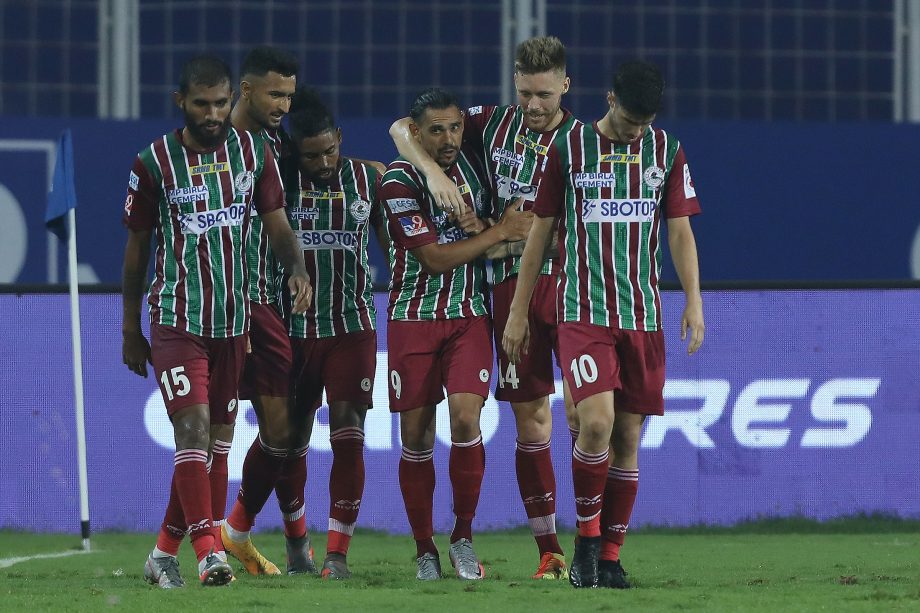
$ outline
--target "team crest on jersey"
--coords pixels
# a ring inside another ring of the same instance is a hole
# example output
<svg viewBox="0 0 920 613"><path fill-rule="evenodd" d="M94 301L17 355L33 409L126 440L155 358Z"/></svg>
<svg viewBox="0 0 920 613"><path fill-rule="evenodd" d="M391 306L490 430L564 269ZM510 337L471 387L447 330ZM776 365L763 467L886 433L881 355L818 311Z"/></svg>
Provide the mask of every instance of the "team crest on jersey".
<svg viewBox="0 0 920 613"><path fill-rule="evenodd" d="M139 176L131 170L129 177L129 188L137 192L139 185Z"/></svg>
<svg viewBox="0 0 920 613"><path fill-rule="evenodd" d="M657 166L652 166L645 169L644 174L644 180L647 186L653 189L658 189L664 182L664 170Z"/></svg>
<svg viewBox="0 0 920 613"><path fill-rule="evenodd" d="M254 179L252 171L246 171L237 175L234 183L236 195L242 195L248 193L252 188Z"/></svg>
<svg viewBox="0 0 920 613"><path fill-rule="evenodd" d="M539 155L545 155L548 151L548 147L540 144L530 139L523 135L519 134L515 139L516 143L521 145L528 149L535 151Z"/></svg>
<svg viewBox="0 0 920 613"><path fill-rule="evenodd" d="M427 233L430 231L425 224L423 217L420 215L413 215L411 216L399 217L398 219L405 235L411 237Z"/></svg>
<svg viewBox="0 0 920 613"><path fill-rule="evenodd" d="M349 208L351 214L357 223L364 223L368 220L370 213L370 204L366 201L361 199L357 199L350 203Z"/></svg>
<svg viewBox="0 0 920 613"><path fill-rule="evenodd" d="M615 163L636 164L640 163L640 154L605 154L600 157L600 162L605 163Z"/></svg>
<svg viewBox="0 0 920 613"><path fill-rule="evenodd" d="M211 174L221 172L229 171L229 162L220 162L218 163L205 164L193 166L188 169L190 175L194 176L196 175Z"/></svg>

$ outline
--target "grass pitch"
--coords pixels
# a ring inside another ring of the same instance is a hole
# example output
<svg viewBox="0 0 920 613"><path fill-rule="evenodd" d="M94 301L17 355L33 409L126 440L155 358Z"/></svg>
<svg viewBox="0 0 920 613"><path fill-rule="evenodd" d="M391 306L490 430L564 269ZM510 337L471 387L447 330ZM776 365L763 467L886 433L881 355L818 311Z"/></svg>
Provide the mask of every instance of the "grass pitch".
<svg viewBox="0 0 920 613"><path fill-rule="evenodd" d="M94 552L58 558L33 559L8 565L11 558L72 550L79 544L77 537L0 531L0 573L0 611L192 611L302 611L311 608L375 611L605 611L609 610L786 611L879 611L920 609L920 522L864 518L822 523L788 520L754 523L726 529L648 529L631 533L623 550L623 561L635 590L575 590L566 582L534 581L529 578L537 563L536 549L527 531L476 534L475 545L487 571L484 582L464 582L452 577L424 584L415 580L414 544L409 537L358 531L348 557L354 577L347 582L331 582L312 577L251 577L240 571L237 581L225 588L201 588L196 584L194 555L186 542L179 557L188 588L163 592L142 582L143 563L156 538L152 535L106 533L92 537ZM256 545L283 569L284 545L281 533L256 533ZM450 573L446 537L437 538L445 573ZM326 535L315 533L313 543L320 561ZM570 557L573 535L565 532L560 540Z"/></svg>

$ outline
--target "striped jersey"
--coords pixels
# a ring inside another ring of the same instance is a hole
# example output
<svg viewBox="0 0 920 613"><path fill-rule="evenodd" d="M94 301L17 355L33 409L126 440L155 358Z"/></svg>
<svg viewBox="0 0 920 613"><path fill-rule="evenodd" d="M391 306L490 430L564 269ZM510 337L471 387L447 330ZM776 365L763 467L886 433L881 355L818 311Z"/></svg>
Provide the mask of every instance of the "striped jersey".
<svg viewBox="0 0 920 613"><path fill-rule="evenodd" d="M662 219L695 215L700 209L684 152L679 142L663 130L649 127L642 138L631 144L615 143L600 133L596 125L578 123L572 130L552 146L547 170L534 207L534 213L541 217L558 216L561 271L557 287L557 317L560 322L575 321L629 330L657 331L661 326L661 308L658 285L661 267L660 223Z"/></svg>
<svg viewBox="0 0 920 613"><path fill-rule="evenodd" d="M448 215L437 207L431 198L424 175L402 157L389 165L381 180L378 196L382 211L387 215L391 245L389 255L391 277L388 316L389 320L442 320L487 315L485 292L485 269L481 261L476 260L439 275L428 275L410 250L432 243L446 244L467 238L467 234L449 220ZM484 179L484 167L474 155L462 148L457 161L446 173L457 185L466 204L474 209L480 217L490 216L490 195Z"/></svg>
<svg viewBox="0 0 920 613"><path fill-rule="evenodd" d="M251 220L247 248L246 259L249 272L249 299L260 304L270 304L276 301L277 289L275 285L278 275L275 269L279 267L273 255L267 232L264 228L257 210L253 207L250 212ZM276 161L281 161L283 143L280 129L272 130L262 129L259 134L269 145Z"/></svg>
<svg viewBox="0 0 920 613"><path fill-rule="evenodd" d="M196 152L184 145L180 129L165 135L137 154L130 176L123 220L128 228L139 231L155 230L157 247L154 277L148 291L151 322L176 327L202 337L222 338L241 335L248 330L249 303L247 298L248 278L245 255L246 241L250 218L249 208L254 204L261 214L283 207L284 196L277 164L262 138L231 128L226 141L215 150L206 153Z"/></svg>
<svg viewBox="0 0 920 613"><path fill-rule="evenodd" d="M305 314L289 314L289 334L296 338L322 338L375 328L376 313L373 300L372 283L368 261L368 232L371 226L377 227L381 219L376 198L376 184L379 174L372 166L346 158L341 158L338 173L330 182L319 185L300 173L299 189L288 195L288 219L304 254L305 265L313 286L313 301Z"/></svg>
<svg viewBox="0 0 920 613"><path fill-rule="evenodd" d="M503 106L478 106L469 108L465 116L464 138L481 147L489 170L490 187L493 195L494 215L500 216L508 204L519 198L524 198L523 210L528 210L532 208L545 167L549 147L557 135L566 133L576 123L573 115L566 109L560 123L555 129L545 132L537 132L526 128L523 109L518 105ZM493 283L497 284L518 273L520 262L520 256L513 256L492 261ZM540 274L552 274L552 261L546 260Z"/></svg>

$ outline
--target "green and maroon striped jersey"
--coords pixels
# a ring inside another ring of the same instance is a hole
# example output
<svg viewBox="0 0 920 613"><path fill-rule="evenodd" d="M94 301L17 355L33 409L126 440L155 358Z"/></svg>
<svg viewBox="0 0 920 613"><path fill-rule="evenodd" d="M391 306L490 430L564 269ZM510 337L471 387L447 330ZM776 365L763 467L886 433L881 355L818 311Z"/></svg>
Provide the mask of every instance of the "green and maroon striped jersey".
<svg viewBox="0 0 920 613"><path fill-rule="evenodd" d="M247 248L246 260L249 272L249 299L260 304L276 303L277 290L276 283L280 275L280 267L273 255L268 235L255 208L250 210L251 220ZM280 161L282 153L283 142L280 129L276 130L263 129L259 132L259 136L264 139L271 149L276 161Z"/></svg>
<svg viewBox="0 0 920 613"><path fill-rule="evenodd" d="M557 136L570 130L576 121L567 109L560 123L555 129L544 132L538 132L528 129L524 121L524 112L519 105L503 106L478 106L469 108L466 112L464 138L476 146L481 146L489 170L490 186L493 196L494 215L500 216L508 204L519 198L524 198L523 210L531 210L538 191L540 180L544 171L549 147ZM518 273L520 262L520 256L513 256L492 261L493 283L497 284ZM552 274L552 261L546 260L540 274Z"/></svg>
<svg viewBox="0 0 920 613"><path fill-rule="evenodd" d="M202 153L185 147L180 129L165 135L137 154L130 177L123 221L132 230L154 230L156 237L156 264L148 298L151 322L180 328L198 336L218 338L242 335L248 330L249 301L247 297L248 281L245 253L251 205L264 214L283 207L284 197L279 170L270 150L261 137L231 128L226 141L213 151Z"/></svg>
<svg viewBox="0 0 920 613"><path fill-rule="evenodd" d="M369 227L378 227L381 217L376 199L376 184L379 174L372 166L346 158L341 158L338 172L331 182L319 184L300 173L299 190L289 194L288 219L303 251L306 268L313 286L313 299L310 308L303 314L290 314L289 333L294 338L322 338L364 330L375 330L375 311L367 250Z"/></svg>
<svg viewBox="0 0 920 613"><path fill-rule="evenodd" d="M560 275L557 287L558 322L575 321L629 330L655 331L661 328L661 306L658 285L661 268L660 224L662 219L695 215L700 209L684 152L679 142L664 131L649 127L641 138L631 144L618 144L603 136L596 126L579 123L566 136L556 141L551 148L547 171L534 206L534 213L542 217L559 216Z"/></svg>
<svg viewBox="0 0 920 613"><path fill-rule="evenodd" d="M389 256L391 272L388 318L392 320L442 320L487 315L485 292L485 270L482 261L476 260L439 275L428 275L410 250L431 243L445 244L469 237L450 221L447 214L439 209L432 200L424 175L402 157L389 165L381 180L378 196L382 212L387 215L391 244ZM466 204L473 207L480 217L490 216L490 195L484 179L484 167L475 156L462 149L457 161L446 173L457 185Z"/></svg>

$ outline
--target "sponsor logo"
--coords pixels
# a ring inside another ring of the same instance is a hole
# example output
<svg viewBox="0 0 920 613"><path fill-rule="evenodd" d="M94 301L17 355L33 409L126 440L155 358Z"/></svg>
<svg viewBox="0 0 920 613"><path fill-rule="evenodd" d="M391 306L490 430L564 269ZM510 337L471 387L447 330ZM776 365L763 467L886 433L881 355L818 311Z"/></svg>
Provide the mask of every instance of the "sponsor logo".
<svg viewBox="0 0 920 613"><path fill-rule="evenodd" d="M650 188L655 189L659 188L664 182L664 170L657 166L652 166L645 169L644 174L644 181Z"/></svg>
<svg viewBox="0 0 920 613"><path fill-rule="evenodd" d="M193 176L206 174L210 174L229 171L229 162L220 162L218 163L206 164L189 167L189 174Z"/></svg>
<svg viewBox="0 0 920 613"><path fill-rule="evenodd" d="M582 220L587 223L596 222L645 222L652 221L659 204L655 199L583 199L582 204Z"/></svg>
<svg viewBox="0 0 920 613"><path fill-rule="evenodd" d="M445 229L438 237L438 244L447 244L467 238L467 234L460 229L452 226Z"/></svg>
<svg viewBox="0 0 920 613"><path fill-rule="evenodd" d="M541 495L531 496L524 498L523 502L525 505L538 503L545 502L550 502L554 500L553 494L552 492L548 492Z"/></svg>
<svg viewBox="0 0 920 613"><path fill-rule="evenodd" d="M353 511L357 511L360 507L361 499L356 500L338 500L333 503L335 507L340 509Z"/></svg>
<svg viewBox="0 0 920 613"><path fill-rule="evenodd" d="M138 189L139 183L139 176L131 170L129 177L129 188L135 191L139 190Z"/></svg>
<svg viewBox="0 0 920 613"><path fill-rule="evenodd" d="M495 173L494 177L499 197L506 199L522 198L528 201L533 201L537 197L538 185L526 183L519 183L514 179Z"/></svg>
<svg viewBox="0 0 920 613"><path fill-rule="evenodd" d="M461 185L457 185L458 190L461 195L463 195L471 193L471 189L468 184L465 184Z"/></svg>
<svg viewBox="0 0 920 613"><path fill-rule="evenodd" d="M616 183L616 177L615 173L589 172L585 173L576 173L574 176L574 184L576 188L586 188L615 187Z"/></svg>
<svg viewBox="0 0 920 613"><path fill-rule="evenodd" d="M611 531L616 533L625 534L628 529L628 524L614 524L606 527L606 530Z"/></svg>
<svg viewBox="0 0 920 613"><path fill-rule="evenodd" d="M601 501L602 495L591 497L576 497L575 500L576 504L586 505L590 505L599 504Z"/></svg>
<svg viewBox="0 0 920 613"><path fill-rule="evenodd" d="M683 179L684 193L686 198L695 198L696 196L695 188L690 173L688 164L683 164Z"/></svg>
<svg viewBox="0 0 920 613"><path fill-rule="evenodd" d="M353 231L331 230L320 231L316 230L307 230L303 231L295 231L302 250L309 250L338 249L352 251L356 251L358 243L358 233Z"/></svg>
<svg viewBox="0 0 920 613"><path fill-rule="evenodd" d="M167 200L171 205L176 206L207 200L209 196L209 192L207 187L202 185L188 187L176 188L168 191L167 196Z"/></svg>
<svg viewBox="0 0 920 613"><path fill-rule="evenodd" d="M126 198L124 205L124 213L130 216L133 208L133 195L129 193Z"/></svg>
<svg viewBox="0 0 920 613"><path fill-rule="evenodd" d="M296 221L314 221L320 218L320 209L313 207L293 207L288 210L289 219Z"/></svg>
<svg viewBox="0 0 920 613"><path fill-rule="evenodd" d="M227 413L231 413L236 410L237 406L238 406L238 402L236 398L230 400L227 406Z"/></svg>
<svg viewBox="0 0 920 613"><path fill-rule="evenodd" d="M411 215L413 216L399 217L398 220L406 237L410 237L428 233L429 231L422 216L420 215Z"/></svg>
<svg viewBox="0 0 920 613"><path fill-rule="evenodd" d="M188 529L188 534L194 534L200 531L205 530L211 530L211 519L205 518L196 523L192 524Z"/></svg>
<svg viewBox="0 0 920 613"><path fill-rule="evenodd" d="M351 214L357 223L361 224L366 222L368 220L370 213L370 205L367 201L360 199L356 199L348 206Z"/></svg>
<svg viewBox="0 0 920 613"><path fill-rule="evenodd" d="M483 382L487 382L489 379L490 374L488 370L486 369L481 369L479 375L480 380Z"/></svg>
<svg viewBox="0 0 920 613"><path fill-rule="evenodd" d="M248 193L252 187L254 179L252 171L245 171L235 177L234 185L235 187L235 195L242 195Z"/></svg>
<svg viewBox="0 0 920 613"><path fill-rule="evenodd" d="M345 193L339 191L317 190L301 190L301 198L304 199L310 198L311 199L340 199L345 198Z"/></svg>
<svg viewBox="0 0 920 613"><path fill-rule="evenodd" d="M548 147L531 140L524 136L519 134L515 139L515 142L523 146L527 149L534 151L539 155L545 155L548 151Z"/></svg>
<svg viewBox="0 0 920 613"><path fill-rule="evenodd" d="M502 148L494 148L492 154L492 160L499 164L506 164L516 168L522 166L524 162L524 156Z"/></svg>
<svg viewBox="0 0 920 613"><path fill-rule="evenodd" d="M242 224L247 207L243 204L233 204L225 208L179 215L178 219L182 233L200 235L215 227L232 226L237 226Z"/></svg>
<svg viewBox="0 0 920 613"><path fill-rule="evenodd" d="M615 163L636 164L640 163L640 154L605 154L600 157L600 163Z"/></svg>
<svg viewBox="0 0 920 613"><path fill-rule="evenodd" d="M371 387L371 379L369 378L363 378L360 384L361 389L366 392L366 391L370 391Z"/></svg>
<svg viewBox="0 0 920 613"><path fill-rule="evenodd" d="M417 200L408 198L398 198L394 199L389 199L385 201L392 214L397 214L414 210L420 210L418 204Z"/></svg>
<svg viewBox="0 0 920 613"><path fill-rule="evenodd" d="M484 111L482 106L473 106L475 107L470 107L467 112L469 116L472 116L480 114Z"/></svg>

